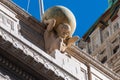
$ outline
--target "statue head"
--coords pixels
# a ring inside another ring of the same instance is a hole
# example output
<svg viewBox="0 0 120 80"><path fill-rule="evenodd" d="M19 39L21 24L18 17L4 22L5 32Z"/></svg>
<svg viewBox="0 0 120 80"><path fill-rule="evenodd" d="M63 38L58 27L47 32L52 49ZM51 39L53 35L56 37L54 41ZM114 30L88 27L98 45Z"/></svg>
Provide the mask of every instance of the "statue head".
<svg viewBox="0 0 120 80"><path fill-rule="evenodd" d="M70 36L71 29L70 25L66 23L62 23L61 25L60 23L56 29L57 35L60 37L65 39Z"/></svg>
<svg viewBox="0 0 120 80"><path fill-rule="evenodd" d="M71 11L65 7L61 6L55 6L50 8L46 11L45 12L42 18L42 20L43 20L47 19L46 20L53 18L56 19L56 23L54 29L54 31L55 29L56 31L58 26L62 26L64 22L65 23L69 25L71 29L70 31L70 35L71 37L74 32L76 28L76 21L75 17ZM59 32L60 31L58 31L58 32Z"/></svg>

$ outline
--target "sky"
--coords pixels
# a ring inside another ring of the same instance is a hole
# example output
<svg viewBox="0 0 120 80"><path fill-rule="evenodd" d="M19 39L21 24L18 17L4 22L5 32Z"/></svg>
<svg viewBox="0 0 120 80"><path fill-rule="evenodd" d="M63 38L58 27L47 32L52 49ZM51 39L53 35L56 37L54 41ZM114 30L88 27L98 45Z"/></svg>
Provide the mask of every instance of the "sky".
<svg viewBox="0 0 120 80"><path fill-rule="evenodd" d="M96 21L107 9L108 7L108 0L43 0L44 4L44 11L45 11L49 8L56 5L61 5L66 7L71 10L74 15L76 19L76 29L73 35L74 36L78 35L81 38L87 31ZM38 20L40 21L39 5L39 0L30 0L30 2L28 12L30 14ZM29 0L12 0L13 2L26 11L27 11L27 7L28 3Z"/></svg>

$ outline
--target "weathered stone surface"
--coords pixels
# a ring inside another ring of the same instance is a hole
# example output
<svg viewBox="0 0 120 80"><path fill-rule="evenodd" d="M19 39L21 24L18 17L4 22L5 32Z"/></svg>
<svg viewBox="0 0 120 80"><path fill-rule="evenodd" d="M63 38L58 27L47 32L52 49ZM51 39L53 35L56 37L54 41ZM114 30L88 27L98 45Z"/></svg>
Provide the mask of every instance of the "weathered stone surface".
<svg viewBox="0 0 120 80"><path fill-rule="evenodd" d="M70 10L65 7L61 6L56 6L49 8L44 14L42 20L46 20L45 19L47 20L52 18L56 19L56 23L55 28L61 23L68 23L71 27L72 31L71 32L71 36L74 32L76 27L76 22L75 18L73 14Z"/></svg>

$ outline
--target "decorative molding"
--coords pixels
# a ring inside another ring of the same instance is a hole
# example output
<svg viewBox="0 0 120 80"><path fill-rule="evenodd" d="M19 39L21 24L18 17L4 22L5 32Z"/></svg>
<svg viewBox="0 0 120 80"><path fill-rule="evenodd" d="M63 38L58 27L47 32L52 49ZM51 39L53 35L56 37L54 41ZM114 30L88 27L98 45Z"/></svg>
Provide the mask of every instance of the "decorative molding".
<svg viewBox="0 0 120 80"><path fill-rule="evenodd" d="M0 65L1 65L9 69L10 70L12 70L9 72L14 72L14 74L16 74L23 78L23 79L28 80L35 80L35 78L31 75L27 73L21 68L18 66L17 66L11 62L7 59L0 55ZM6 78L8 79L6 80L12 80L10 79ZM0 79L1 79L1 78L0 77Z"/></svg>
<svg viewBox="0 0 120 80"><path fill-rule="evenodd" d="M45 52L40 49L36 47L31 43L26 40L20 35L13 34L12 32L9 32L4 29L4 25L3 28L1 25L0 27L0 34L5 41L10 41L8 42L12 43L13 46L17 49L19 49L23 51L25 55L32 57L36 62L43 64L45 68L54 72L55 72L55 74L63 78L68 78L68 80L76 80L76 78L71 75L70 74L59 67L51 61L53 59L51 58L55 59L49 55L45 53ZM22 56L23 60L27 59L26 58L26 56L23 57L21 54L20 56L19 54L19 58ZM11 54L14 55L15 57L15 54ZM7 50L9 50L8 48ZM39 71L38 69L37 71Z"/></svg>

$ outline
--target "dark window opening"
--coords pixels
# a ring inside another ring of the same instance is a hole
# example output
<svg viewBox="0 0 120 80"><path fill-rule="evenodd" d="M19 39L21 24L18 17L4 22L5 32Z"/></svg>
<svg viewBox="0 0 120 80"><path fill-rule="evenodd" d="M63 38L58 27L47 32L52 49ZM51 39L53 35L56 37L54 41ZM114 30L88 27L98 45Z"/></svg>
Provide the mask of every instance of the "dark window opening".
<svg viewBox="0 0 120 80"><path fill-rule="evenodd" d="M113 54L115 54L119 49L119 45L117 46L113 49Z"/></svg>
<svg viewBox="0 0 120 80"><path fill-rule="evenodd" d="M102 61L100 62L104 64L107 60L107 56L106 56L101 60Z"/></svg>

